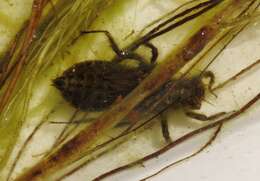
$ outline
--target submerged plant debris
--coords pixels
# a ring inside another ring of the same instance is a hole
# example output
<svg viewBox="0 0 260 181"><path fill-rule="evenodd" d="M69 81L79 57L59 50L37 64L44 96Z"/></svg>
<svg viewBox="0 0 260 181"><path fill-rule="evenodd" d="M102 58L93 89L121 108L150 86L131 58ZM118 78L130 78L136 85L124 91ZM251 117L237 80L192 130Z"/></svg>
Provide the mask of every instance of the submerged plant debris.
<svg viewBox="0 0 260 181"><path fill-rule="evenodd" d="M140 168L137 177L127 176L130 180L146 180L157 175L167 168L195 156L207 148L217 137L225 127L225 123L235 118L239 120L245 111L252 110L260 97L257 77L260 55L251 47L260 48L257 43L259 33L258 22L260 0L184 0L176 2L169 0L161 2L154 1L86 0L61 1L35 0L31 2L31 16L27 22L24 16L24 23L17 35L8 45L1 61L0 134L0 179L20 181L37 180L81 180L126 179L123 170L144 164L149 168ZM151 172L150 163L158 157L158 161L154 164L158 171L147 177ZM181 107L186 116L180 116L175 111ZM159 161L169 152L169 161ZM250 40L250 32L256 36L254 40ZM183 142L184 148L177 152ZM191 145L185 150L185 144ZM248 84L253 81L255 85Z"/></svg>

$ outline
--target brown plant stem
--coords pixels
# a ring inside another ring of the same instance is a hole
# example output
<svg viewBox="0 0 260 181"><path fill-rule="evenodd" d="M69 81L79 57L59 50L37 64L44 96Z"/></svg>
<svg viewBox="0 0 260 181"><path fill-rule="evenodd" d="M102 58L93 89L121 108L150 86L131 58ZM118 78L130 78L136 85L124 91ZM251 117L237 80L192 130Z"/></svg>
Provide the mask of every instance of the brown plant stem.
<svg viewBox="0 0 260 181"><path fill-rule="evenodd" d="M0 103L0 112L2 112L6 104L9 100L15 88L17 82L21 74L23 68L26 62L26 58L28 54L29 48L31 44L38 25L41 18L44 7L46 5L47 1L48 0L34 0L33 3L32 8L32 12L28 27L27 27L25 36L22 45L22 47L17 57L21 57L18 61L17 65L14 68L7 86L5 90L3 95L1 96Z"/></svg>

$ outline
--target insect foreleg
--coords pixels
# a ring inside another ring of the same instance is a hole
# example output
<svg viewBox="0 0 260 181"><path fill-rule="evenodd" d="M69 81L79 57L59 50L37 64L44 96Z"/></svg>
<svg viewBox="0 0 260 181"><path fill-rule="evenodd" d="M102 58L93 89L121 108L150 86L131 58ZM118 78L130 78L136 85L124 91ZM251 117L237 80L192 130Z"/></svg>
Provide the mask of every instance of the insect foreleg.
<svg viewBox="0 0 260 181"><path fill-rule="evenodd" d="M152 43L148 42L147 42L143 44L145 45L145 46L151 49L152 56L150 61L153 65L155 63L158 57L158 53L159 55L158 50Z"/></svg>
<svg viewBox="0 0 260 181"><path fill-rule="evenodd" d="M166 142L169 142L167 143L171 142L171 139L168 127L168 121L164 113L163 112L160 116L161 120L160 120L162 132L162 134Z"/></svg>
<svg viewBox="0 0 260 181"><path fill-rule="evenodd" d="M115 40L109 31L103 30L93 30L89 31L83 31L82 30L81 35L85 34L96 33L103 33L108 39L111 47L116 54L118 56L112 60L118 62L120 62L125 59L133 59L138 61L143 64L145 63L145 59L141 56L136 53L132 52L133 51L122 50L120 49Z"/></svg>
<svg viewBox="0 0 260 181"><path fill-rule="evenodd" d="M112 35L110 34L111 33L105 30L92 30L90 31L81 31L80 35L81 33L81 35L85 34L96 33L101 33L105 34L105 35L108 39L111 47L118 56L121 56L122 52L118 46Z"/></svg>
<svg viewBox="0 0 260 181"><path fill-rule="evenodd" d="M203 73L202 76L204 78L209 78L209 82L208 87L209 90L212 90L213 85L215 82L215 77L214 73L210 71L207 71Z"/></svg>
<svg viewBox="0 0 260 181"><path fill-rule="evenodd" d="M210 71L205 71L207 72L203 72L201 76L203 77L201 78L208 78L209 79L208 88L209 92L215 96L216 97L218 96L214 93L213 88L212 88L215 82L215 77L214 73Z"/></svg>

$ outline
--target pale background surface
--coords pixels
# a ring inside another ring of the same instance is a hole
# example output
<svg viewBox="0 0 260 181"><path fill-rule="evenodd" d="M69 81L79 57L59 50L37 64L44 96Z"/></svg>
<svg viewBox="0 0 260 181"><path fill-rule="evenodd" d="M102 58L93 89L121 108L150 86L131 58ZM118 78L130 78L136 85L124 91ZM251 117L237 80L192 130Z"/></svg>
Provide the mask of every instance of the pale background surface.
<svg viewBox="0 0 260 181"><path fill-rule="evenodd" d="M191 159L169 169L150 180L161 180L208 181L231 180L242 181L247 180L256 181L259 179L260 161L260 146L259 142L260 136L260 124L259 120L260 114L260 103L257 103L254 107L240 117L231 122L227 123L214 143L202 153ZM260 58L260 24L255 23L249 27L225 50L212 67L217 78L217 82L221 82L246 66ZM212 99L216 105L220 106L216 111L214 105L209 108L205 106L206 110L213 113L219 110L234 110L250 99L250 96L254 95L260 91L260 78L259 80L260 71L258 66L233 84L228 87L224 93L219 92L219 96L218 100ZM134 181L153 173L167 164L172 162L191 152L196 151L199 145L203 144L208 137L204 135L204 137L195 140L168 152L160 157L146 164L144 168L140 167L119 174L108 179L113 181L122 180ZM118 17L118 19L126 23L120 25L125 26L133 27L137 29L140 28L143 21L150 20L151 11L154 16L158 16L165 10L171 8L160 1L144 0L139 3L129 3L139 8L136 16L129 15L125 17ZM176 122L171 128L172 137L178 130L178 126L183 126L182 120L186 118L178 112L170 116L172 120ZM119 152L105 162L108 166L121 157L127 156L135 158L138 153L123 153ZM86 176L91 173L83 169L65 180L69 181L78 180L86 180ZM91 58L92 54L88 55L86 49L79 54L76 55L76 59L83 59ZM145 144L147 140L143 138L143 144L140 144L137 151L142 152L151 145ZM42 140L41 145L48 145L51 138L46 137ZM28 0L28 4L24 4L20 7L28 8L31 2ZM146 14L145 18L138 18L138 13ZM36 142L33 150L37 151L39 142ZM156 138L152 145L162 140L161 138ZM113 21L107 28L114 29ZM31 159L30 157L24 159L24 162ZM130 32L119 32L127 35ZM125 37L120 34L119 38ZM167 0L167 4L172 2ZM50 132L55 130L49 129ZM37 152L41 153L41 149ZM23 15L28 17L28 14ZM96 54L99 54L98 49Z"/></svg>

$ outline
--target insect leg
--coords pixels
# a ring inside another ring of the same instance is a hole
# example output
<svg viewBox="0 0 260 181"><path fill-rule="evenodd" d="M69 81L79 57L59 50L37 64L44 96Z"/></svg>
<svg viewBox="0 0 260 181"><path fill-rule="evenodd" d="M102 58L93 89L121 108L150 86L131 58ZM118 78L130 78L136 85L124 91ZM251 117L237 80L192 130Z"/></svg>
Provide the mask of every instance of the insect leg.
<svg viewBox="0 0 260 181"><path fill-rule="evenodd" d="M210 121L218 118L226 114L226 112L221 112L214 114L210 116L207 116L203 114L197 113L191 111L187 111L185 114L189 117L194 118L192 119L196 119L202 121Z"/></svg>
<svg viewBox="0 0 260 181"><path fill-rule="evenodd" d="M122 56L123 52L121 51L113 37L110 33L109 31L103 30L93 30L89 31L82 31L81 30L80 35L94 33L101 33L105 34L105 35L108 39L111 47L118 56Z"/></svg>
<svg viewBox="0 0 260 181"><path fill-rule="evenodd" d="M209 92L215 96L216 98L217 96L214 92L212 87L213 87L214 82L215 84L215 77L214 73L210 71L205 71L207 72L203 72L202 77L207 78L209 78L209 82L208 87Z"/></svg>
<svg viewBox="0 0 260 181"><path fill-rule="evenodd" d="M111 47L116 54L118 56L112 61L120 62L125 59L133 59L138 61L144 64L145 60L143 57L133 52L126 50L121 50L117 44L115 40L109 31L103 30L93 30L89 31L83 31L82 30L81 35L85 34L96 33L101 33L105 34L105 35L108 39Z"/></svg>
<svg viewBox="0 0 260 181"><path fill-rule="evenodd" d="M158 57L158 50L152 43L148 42L144 43L145 46L151 49L152 56L150 61L153 65L155 63Z"/></svg>
<svg viewBox="0 0 260 181"><path fill-rule="evenodd" d="M166 142L169 142L167 143L171 142L171 139L168 127L168 122L166 117L165 114L161 114L160 118L161 117L160 123L161 123L162 134Z"/></svg>
<svg viewBox="0 0 260 181"><path fill-rule="evenodd" d="M210 71L205 71L207 72L204 72L202 76L206 78L209 78L209 82L210 81L208 86L209 90L212 90L212 87L215 82L215 77L214 73Z"/></svg>

